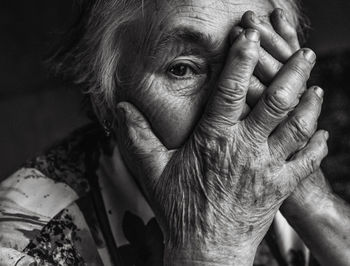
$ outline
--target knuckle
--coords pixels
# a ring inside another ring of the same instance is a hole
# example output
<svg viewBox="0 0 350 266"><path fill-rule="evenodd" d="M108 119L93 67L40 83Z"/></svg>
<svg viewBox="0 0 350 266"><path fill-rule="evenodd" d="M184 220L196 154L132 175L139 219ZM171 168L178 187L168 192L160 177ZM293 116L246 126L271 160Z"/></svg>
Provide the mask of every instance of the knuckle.
<svg viewBox="0 0 350 266"><path fill-rule="evenodd" d="M290 123L291 130L294 137L299 140L305 140L309 139L312 135L314 130L314 126L301 116L296 116L292 118L289 123Z"/></svg>
<svg viewBox="0 0 350 266"><path fill-rule="evenodd" d="M234 76L227 76L223 78L220 82L218 86L218 90L224 95L226 95L232 97L240 97L245 95L245 85L243 84L245 79L244 74L240 74L238 73Z"/></svg>
<svg viewBox="0 0 350 266"><path fill-rule="evenodd" d="M305 82L308 80L310 73L310 69L308 65L304 60L298 60L294 65L293 63L290 67L290 70L294 73L294 77L295 75L300 81Z"/></svg>
<svg viewBox="0 0 350 266"><path fill-rule="evenodd" d="M244 85L239 82L234 82L232 87L231 89L231 93L229 94L235 98L240 97L238 98L243 98L245 97L246 89Z"/></svg>
<svg viewBox="0 0 350 266"><path fill-rule="evenodd" d="M266 96L267 98L265 102L271 111L277 114L283 114L286 112L288 112L291 107L293 103L290 99L290 95L289 90L285 87L275 87L275 88L272 93L270 93Z"/></svg>
<svg viewBox="0 0 350 266"><path fill-rule="evenodd" d="M319 156L315 153L314 152L310 154L306 163L306 168L308 173L312 173L313 172L319 168L320 164Z"/></svg>
<svg viewBox="0 0 350 266"><path fill-rule="evenodd" d="M234 79L230 79L226 78L220 85L218 89L219 91L224 104L232 105L238 101L242 101L245 99L246 95L246 90L244 85Z"/></svg>
<svg viewBox="0 0 350 266"><path fill-rule="evenodd" d="M328 146L325 138L321 138L316 144L317 144L315 148L308 152L308 153L306 157L306 168L309 172L309 173L313 172L319 168L322 160L327 154L328 152Z"/></svg>
<svg viewBox="0 0 350 266"><path fill-rule="evenodd" d="M259 54L258 49L255 48L250 45L243 45L237 49L236 54L237 57L242 60L253 61L257 60L259 58Z"/></svg>

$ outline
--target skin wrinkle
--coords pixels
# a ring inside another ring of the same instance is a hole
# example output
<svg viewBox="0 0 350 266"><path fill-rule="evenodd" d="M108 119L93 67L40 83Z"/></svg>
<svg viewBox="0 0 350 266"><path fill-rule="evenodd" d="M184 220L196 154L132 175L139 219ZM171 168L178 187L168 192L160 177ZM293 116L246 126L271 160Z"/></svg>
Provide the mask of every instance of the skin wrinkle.
<svg viewBox="0 0 350 266"><path fill-rule="evenodd" d="M207 29L208 23L211 23L212 20L207 18L204 18L206 14L207 13L196 10L193 10L195 6L193 6L188 13L181 14L181 15L178 20L183 20L180 18L184 18L185 20L189 18L192 18L194 23L198 22L199 21L197 20L205 22L204 23L203 27ZM164 17L164 21L166 21L168 25L169 24L171 25L172 24L171 22L169 23L169 22L172 12L168 12L170 13L168 15ZM162 29L167 27L161 24L163 23L161 21L160 30L157 32L161 32L165 31ZM194 18L192 15L192 14L196 14L196 12L204 16L203 17L203 18L197 14ZM181 11L176 11L178 10L174 8L175 12L174 10L173 13L176 13ZM227 17L227 9L224 9L224 11ZM237 17L237 22L239 16L235 16ZM222 40L220 41L218 41L218 43L222 42ZM187 5L184 7L188 7ZM235 17L234 14L233 17ZM187 23L190 24L192 23Z"/></svg>
<svg viewBox="0 0 350 266"><path fill-rule="evenodd" d="M191 49L198 49L198 53L202 50L217 56L221 54L223 49L226 48L222 45L227 45L222 41L214 40L211 35L207 34L203 32L198 32L194 31L187 27L176 27L171 30L165 33L161 34L158 41L154 44L156 52L161 52L165 47L169 50L178 48L179 46L183 46L188 49L194 47ZM169 45L172 47L169 49Z"/></svg>
<svg viewBox="0 0 350 266"><path fill-rule="evenodd" d="M201 180L198 180L198 182L203 191L206 198L209 199L209 204L210 202L212 207L215 207L215 204L213 203L211 203L210 197L211 196L207 195L205 191L208 189L204 188L202 182L201 184ZM250 226L243 230L244 232L248 232L252 230L252 227ZM200 176L197 174L193 174L188 173L183 176ZM241 216L242 213L240 212L236 212L238 213L237 215ZM231 220L231 218L226 217L226 219ZM258 222L260 219L258 216L257 218ZM186 232L186 230L182 230L184 229L180 230ZM200 171L205 171L205 169L204 169ZM182 188L181 190L182 192L184 188ZM220 222L222 221L218 221L216 222ZM220 152L217 153L221 154ZM191 195L193 195L192 192ZM224 215L223 215L224 217L226 216ZM187 223L190 224L192 223ZM243 191L242 193L244 193ZM202 222L201 223L202 225ZM245 231L246 230L248 231Z"/></svg>
<svg viewBox="0 0 350 266"><path fill-rule="evenodd" d="M155 12L157 16L153 15L151 20L153 25L145 27L155 31L155 29L160 29L155 32L147 34L149 40L160 40L162 35L166 37L169 37L166 32L168 32L179 27L186 27L190 30L206 29L204 32L200 31L214 40L214 48L212 44L206 44L213 49L217 49L219 45L221 52L218 56L213 54L213 61L218 61L222 58L222 54L226 53L227 47L221 48L222 45L227 39L229 29L232 25L233 21L239 19L238 12L229 15L229 24L226 20L228 17L227 10L218 16L217 14L212 18L211 13L207 13L209 9L208 8L203 10L196 6L192 6L183 4L178 7L172 7L171 11L163 12L166 7L162 6L157 12ZM164 78L163 82L160 74L159 76L156 72L148 77L145 75L143 80L148 80L151 76L153 80L158 80L157 85L158 89L155 90L155 84L157 84L152 81L153 85L148 82L146 82L150 85L145 85L145 82L139 82L140 85L138 91L139 95L145 95L145 93L152 95L153 99L156 92L164 94L164 90L159 87L168 88L168 92L166 94L173 93L173 102L177 96L178 97L190 95L192 96L191 90L195 91L201 91L200 95L193 94L193 97L197 97L197 99L200 99L199 104L196 108L201 109L204 105L208 99L205 95L211 91L213 91L211 86L215 81L219 72L223 65L221 61L221 64L213 67L215 68L210 72L214 75L206 78L210 78L210 81L205 80L204 78L197 81L196 85L190 85L188 86L180 85L181 83L177 82L181 87L176 88L176 83L168 83ZM131 100L129 101L137 105L143 114L144 113L148 119L151 123L156 132L161 129L156 125L161 123L152 121L160 121L160 119L164 120L158 116L154 117L152 116L157 112L152 110L159 110L158 106L156 109L144 106L144 103L139 102L137 98L142 99L139 97L126 97ZM160 139L166 143L170 141L179 143L176 139L180 139L182 134L175 134L176 128L173 134L165 139L163 134L160 132L157 134ZM192 111L192 114L188 117L193 117L191 124L194 125L194 121L197 119L199 111ZM187 125L183 123L183 118L178 119L174 116L172 117L176 120L176 124L183 124L185 128ZM267 2L261 0L261 7L259 6L255 9L263 15L263 12L260 8ZM196 19L191 15L191 18L185 17L197 11ZM152 56L150 60L155 60L156 64L158 59ZM236 5L243 10L244 8L242 1L242 5ZM215 1L209 1L210 5L213 5ZM172 106L169 98L166 102ZM170 124L171 119L166 124L173 128ZM167 24L162 24L162 20L167 21ZM150 12L146 10L150 7L148 5L145 11L145 13ZM209 57L204 53L205 56L201 55L206 59ZM161 58L169 58L168 54ZM176 115L176 107L172 113ZM152 46L157 47L153 44L148 48L152 49ZM191 100L189 99L184 101L182 105L186 102ZM249 6L244 9L250 9L250 6ZM224 15L226 15L225 22L224 21ZM172 147L173 145L167 145L168 147ZM150 99L151 103L155 100ZM186 131L190 132L189 127ZM217 38L219 33L221 37ZM205 84L204 88L201 84ZM155 96L160 100L159 96ZM217 31L218 29L220 29L218 34ZM193 46L193 42L192 44L187 44ZM153 88L150 92L151 86ZM213 28L216 23L215 29ZM187 7L190 10L186 10ZM204 24L205 22L210 24ZM211 24L212 21L215 24ZM224 22L225 26L222 26ZM189 25L193 25L190 28ZM174 48L170 48L171 51ZM140 69L139 72L143 72ZM206 93L206 89L208 92ZM180 117L184 117L183 115ZM225 32L224 34L223 29Z"/></svg>
<svg viewBox="0 0 350 266"><path fill-rule="evenodd" d="M176 27L179 23L184 25L199 24L197 29L202 28L206 29L206 32L210 32L211 27L216 28L217 23L217 19L220 21L224 18L231 17L230 22L226 24L223 28L227 31L228 28L230 28L240 20L240 15L245 11L251 8L246 4L248 3L236 4L229 2L228 5L234 8L227 8L227 6L220 10L216 5L214 9L220 14L216 14L216 18L212 18L212 14L208 13L208 10L212 10L211 8L207 10L201 11L201 8L199 8L194 5L181 5L168 12L160 21L159 32L161 32L166 29L171 25L171 27ZM272 11L272 6L266 7L266 1L262 1L261 6L255 2L251 7L256 12L258 16L266 16L266 9ZM176 15L177 21L174 23L172 16ZM186 8L191 9L188 11L182 11L182 9L186 10ZM186 21L189 17L191 21ZM194 17L193 14L197 14Z"/></svg>
<svg viewBox="0 0 350 266"><path fill-rule="evenodd" d="M68 34L67 39L75 39L74 43L69 42L56 54L51 58L52 63L56 64L55 69L56 73L62 73L68 78L72 78L75 83L86 88L86 92L91 94L93 100L96 108L100 108L101 115L109 111L104 109L107 107L114 109L115 105L115 96L120 97L119 92L118 75L115 70L119 71L121 61L120 56L122 49L116 46L114 40L121 41L126 35L123 29L124 26L134 22L140 18L144 18L148 21L158 21L158 16L162 11L172 6L174 10L179 1L141 1L143 2L133 0L127 1L111 0L109 1L100 1L88 8L82 17L87 18L87 24L82 28L82 23L78 23L77 28L74 29L72 36ZM259 0L253 5L244 8L244 1L239 1L236 8L242 8L237 12L242 12L248 9L255 10L261 9L263 11L266 4L272 2L274 6L281 5L289 11L292 0L288 1L281 0L265 1ZM231 5L229 1L222 1L217 9L228 11ZM143 28L136 35L149 32L151 30ZM215 9L216 1L210 1L210 7ZM145 35L144 43L148 43L151 38ZM83 0L81 4L83 11L86 7ZM238 14L229 11L231 16L234 17ZM191 1L192 5L198 4L198 1ZM152 29L156 32L160 32L160 29ZM76 33L83 36L77 38ZM148 9L157 11L151 13ZM231 9L235 12L235 7ZM91 7L91 16L89 13ZM139 24L143 26L144 22Z"/></svg>
<svg viewBox="0 0 350 266"><path fill-rule="evenodd" d="M164 143L169 148L183 146L174 153L161 175L156 184L150 202L156 202L156 216L159 217L167 245L174 248L192 244L213 247L231 246L239 249L242 242L251 244L253 251L263 235L260 231L266 231L283 199L288 194L278 195L271 193L274 187L272 183L273 176L284 174L279 169L279 162L270 162L268 147L244 137L246 128L242 122L229 127L220 128L218 121L222 115L218 114L214 115L215 109L204 113L210 115L209 120L195 128L198 119L192 115L200 113L203 106L197 106L190 97L183 97L179 91L179 81L166 80L164 73L147 68L147 64L142 64L146 69L146 78L141 76L143 84L138 87L138 95L130 87L129 95L125 95L125 100L139 103L137 107L146 117L150 121L152 129L162 141L167 139L173 143ZM169 23L159 32L146 35L159 40L161 34L165 34L176 28L185 27L189 30L202 32L211 36L215 43L225 42L234 22L241 14L235 18L226 13L215 12L214 8L209 14L205 8L197 11L198 7L181 4L167 11L163 5L159 10L156 22L152 21L153 26L142 25L139 30L146 28L157 29L161 20L166 19ZM247 54L243 52L236 60L246 67ZM247 44L243 34L237 49L242 51ZM249 79L240 73L236 64L237 78L249 83ZM209 96L203 93L195 96L204 101ZM259 13L266 15L272 10L264 5L265 9ZM257 178L266 179L262 183L267 185L260 188L255 187L261 182ZM220 90L220 102L215 103L218 107L225 99ZM246 9L256 9L255 5L247 4ZM158 62L156 56L151 58L163 65L165 60ZM175 48L171 47L170 51L181 49L181 45ZM213 4L215 1L208 1L200 4ZM255 43L253 48L257 51L259 43ZM222 175L229 175L226 179L222 179ZM143 71L142 66L135 71ZM234 157L229 150L234 149ZM231 193L218 193L221 191L233 192ZM215 86L209 87L214 92ZM195 132L188 138L194 128ZM187 16L196 12L195 16ZM257 59L257 52L253 56ZM188 105L190 109L184 110ZM227 163L228 169L224 170ZM219 228L226 228L226 231Z"/></svg>
<svg viewBox="0 0 350 266"><path fill-rule="evenodd" d="M186 97L191 95L192 96L191 90L194 87L179 85L183 87L175 87L170 83L163 83L162 85L162 81L157 77L152 74L152 79L157 79L160 81L159 86L159 92L163 91L160 88L161 86L169 88L169 92L173 92L173 100L174 100L177 93L179 97L182 95ZM153 123L154 120L158 121L163 118L156 117L152 117L152 115L150 115L150 112L155 113L154 108L151 108L145 107L139 102L137 98L143 98L141 97L133 97L131 98L127 96L127 99L132 103L133 103L140 108L140 109L146 116L156 131L162 130L157 126L158 122ZM146 83L142 82L138 82L134 79L132 80L134 80L136 84L140 85L139 89L135 90L135 86L134 88L130 88L129 90L134 90L136 95L136 93L140 95L145 95L145 93L151 95L150 101L152 102L152 98L154 98L155 92L158 90L151 89L153 90L148 92L146 91L155 86L151 85L141 85ZM207 82L205 82L207 86L203 87L198 84L197 89L193 90L194 91L204 90L209 89L212 91L212 89L210 85L214 82L217 77L215 76L220 70L222 66L221 62L221 66L217 66L215 70L214 68L212 72L214 74L211 81ZM151 26L142 26L141 29L149 29L149 31L147 30L142 30L142 32L148 32L155 31L158 27L156 26L160 24L158 22L156 23L151 23ZM154 35L155 34L147 33L145 37L140 39L143 39L142 43L147 44L149 40L159 38ZM172 22L170 16L172 14L165 13L164 17L172 26ZM259 1L259 6L258 4L256 9L260 9L258 11L267 3L264 1ZM129 71L129 73L136 73L136 77L138 73L145 73L145 71L140 69L138 71L136 67L135 71ZM169 142L169 140L165 139L164 138L164 133L163 135L160 131L158 135L158 136L162 141ZM161 20L160 18L153 15L151 20L147 20L150 21L157 21ZM164 5L163 7L158 9L157 14L157 16L163 12L164 8ZM145 15L149 14L149 11L146 11L150 4L146 4L144 12L145 12ZM241 2L237 6L243 10L244 10L243 4L245 3ZM202 106L206 103L206 100L201 100L198 104ZM196 17L200 17L205 15L205 11L201 11L199 15ZM120 101L121 100L127 100L124 96L119 94ZM184 122L180 120L182 119L178 119L174 116L172 117L176 120L176 124L178 122ZM129 61L127 62L138 61L142 62L142 57L138 60L131 60L131 57ZM213 18L212 19L209 15L207 19L206 17L206 21L213 21ZM225 14L226 13L222 13L221 17L218 18L220 22ZM175 134L173 134L173 142L177 142ZM265 16L268 12L265 12L261 11L261 15ZM207 98L203 96L199 94L197 98ZM210 5L214 5L216 1L212 1L211 0ZM146 75L144 75L144 80L150 79L148 78L146 73ZM249 6L244 9L254 9L253 8L253 4L251 8ZM190 10L196 11L198 8L194 7ZM232 14L229 15L233 18L234 18L236 13ZM221 41L222 43L225 38L220 38L222 39L216 39ZM216 58L218 63L222 57L221 55L220 58ZM172 113L176 114L176 108ZM187 6L189 5L183 5L182 9ZM196 22L191 20L191 24L195 23ZM191 113L200 113L197 111L195 111ZM167 104L171 103L168 99ZM221 28L222 28L219 24L217 27ZM157 32L158 36L159 34L159 30L155 32ZM219 9L223 9L220 6L219 4L219 8ZM216 33L217 30L213 30L215 31L211 31ZM173 9L173 13L175 9L175 7L174 6ZM179 19L177 20L183 21L183 19ZM193 121L197 120L193 117ZM225 8L227 13L227 6ZM146 65L143 67L145 68L148 66ZM160 100L161 100L158 96L156 97ZM216 22L217 20L214 17L214 19ZM206 29L209 27L203 27ZM173 146L174 145L170 145L169 147ZM169 121L168 125L169 123L170 125L170 119ZM207 31L204 32L207 34ZM170 139L170 136L167 138ZM211 26L208 28L212 28ZM140 50L144 51L143 49ZM166 56L163 57L166 58ZM199 82L202 83L202 81ZM138 34L133 34L136 35ZM197 95L192 95L195 96ZM192 98L191 101L193 100ZM191 114L190 117L192 116Z"/></svg>
<svg viewBox="0 0 350 266"><path fill-rule="evenodd" d="M151 47L153 38L160 38L157 34L167 32L174 27L183 26L195 31L200 31L211 36L219 43L224 43L230 29L240 19L239 8L243 10L252 9L258 12L260 17L266 18L271 9L267 9L266 1L245 1L241 1L242 6L235 5L235 12L225 12L231 7L230 2L222 1L221 2L201 0L188 2L184 1L180 4L176 1L167 2L167 6L156 3L156 14L148 15L153 12L145 5L142 9L142 19L135 21L135 30L123 33L137 36L134 42L127 42L128 51L139 51L127 58L125 65L131 65L127 71L137 86L132 87L130 82L119 100L129 101L134 104L146 117L155 133L168 148L178 147L185 142L197 122L197 117L192 114L201 114L208 93L196 94L192 97L188 94L184 94L182 89L191 90L187 83L168 79L165 74L167 62L174 59L164 57L164 62L151 57L159 67L149 68L148 61L143 56ZM202 152L206 160L205 166L199 156L192 161L190 154L177 157L178 162L171 172L175 177L171 176L166 180L158 184L163 191L153 190L155 197L160 198L159 205L165 205L166 213L174 225L166 224L167 218L163 219L163 225L167 226L173 230L180 229L182 236L178 241L183 242L187 235L185 230L201 229L200 236L214 234L222 236L212 242L219 246L226 243L229 234L218 229L222 228L228 228L227 221L238 217L238 226L241 232L252 234L268 223L267 219L260 219L259 215L253 216L248 221L249 207L258 210L269 195L273 199L282 199L283 193L275 193L276 197L272 195L271 179L276 179L281 172L275 173L275 169L264 160L269 155L267 150L266 157L258 159L258 151L245 148L245 144L238 148L241 152L240 156L245 157L251 156L252 162L247 164L243 159L234 162L228 172L234 179L251 176L251 180L246 179L240 184L238 191L226 200L217 201L223 204L218 207L212 204L225 195L215 195L225 186L230 186L229 181L225 184L219 177L226 172L220 169L222 162L217 156L210 160L211 155L219 155L224 157L224 162L230 155L221 141L217 139L219 148L216 152L211 150ZM112 77L110 70L117 64L116 52L104 50L108 52L100 54L102 62L96 63L93 67L100 68L106 59L113 58L100 72L107 77ZM236 201L233 215L226 212L226 203L234 196ZM266 191L261 191L254 186L258 184L258 175L264 178L263 182L267 184ZM113 92L118 84L107 87L109 79L100 90L101 94L108 89ZM253 167L271 167L270 171L258 172ZM159 29L160 20L170 22ZM106 38L102 44L111 46L111 42ZM142 177L150 174L151 170L144 172L140 171ZM109 28L107 38L115 32ZM184 226L185 217L191 221L186 224L189 228ZM201 146L208 145L198 137ZM138 156L142 157L144 150L138 150ZM214 91L215 87L212 82L208 88ZM244 201L248 205L241 206L238 201ZM269 215L273 216L275 210L268 210ZM210 176L199 177L204 173L210 173ZM242 171L234 176L235 169ZM210 162L218 164L210 167ZM203 9L197 6L203 3ZM212 150L216 146L210 143ZM250 189L253 198L249 198ZM278 208L278 202L272 208ZM195 97L203 99L195 101ZM253 196L262 197L257 200ZM159 195L165 190L165 195ZM184 47L170 47L176 49ZM103 15L109 16L112 12ZM134 167L138 164L133 161Z"/></svg>
<svg viewBox="0 0 350 266"><path fill-rule="evenodd" d="M249 10L249 7L247 7L247 2L245 1L240 2L240 3L223 0L220 1L222 8L218 5L218 1L212 0L211 4L207 3L207 8L200 5L196 5L198 1L193 1L189 4L188 1L182 1L185 3L175 6L172 10L168 11L169 17L175 13L180 13L182 9L190 8L187 15L192 16L197 13L200 14L204 14L209 11L210 13L214 8L218 12L223 14L225 16L232 14L234 16L241 14L245 11ZM258 15L260 10L266 10L267 6L266 7L267 2L264 0L256 1L252 5ZM272 9L271 1L268 1L268 8ZM236 22L240 20L236 18ZM165 21L165 17L162 21Z"/></svg>

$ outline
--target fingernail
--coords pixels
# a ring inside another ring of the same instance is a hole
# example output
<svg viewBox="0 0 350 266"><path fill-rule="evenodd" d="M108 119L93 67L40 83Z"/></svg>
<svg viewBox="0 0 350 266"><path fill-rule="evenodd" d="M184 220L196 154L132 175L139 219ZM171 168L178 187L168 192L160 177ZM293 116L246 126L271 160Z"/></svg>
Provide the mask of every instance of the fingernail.
<svg viewBox="0 0 350 266"><path fill-rule="evenodd" d="M280 9L278 9L279 15L281 19L287 21L286 16L284 10Z"/></svg>
<svg viewBox="0 0 350 266"><path fill-rule="evenodd" d="M323 88L322 90L321 88L317 86L313 88L315 89L314 90L316 94L319 98L322 98L324 94Z"/></svg>
<svg viewBox="0 0 350 266"><path fill-rule="evenodd" d="M328 131L325 131L324 134L325 139L328 140L329 139L329 135Z"/></svg>
<svg viewBox="0 0 350 266"><path fill-rule="evenodd" d="M254 42L258 42L260 39L260 34L257 30L253 29L246 29L245 31L245 35L247 39Z"/></svg>
<svg viewBox="0 0 350 266"><path fill-rule="evenodd" d="M252 22L256 24L260 24L261 21L260 20L253 11L251 14L251 18L250 16Z"/></svg>
<svg viewBox="0 0 350 266"><path fill-rule="evenodd" d="M303 52L304 58L312 64L314 64L316 60L316 54L310 49L303 49Z"/></svg>

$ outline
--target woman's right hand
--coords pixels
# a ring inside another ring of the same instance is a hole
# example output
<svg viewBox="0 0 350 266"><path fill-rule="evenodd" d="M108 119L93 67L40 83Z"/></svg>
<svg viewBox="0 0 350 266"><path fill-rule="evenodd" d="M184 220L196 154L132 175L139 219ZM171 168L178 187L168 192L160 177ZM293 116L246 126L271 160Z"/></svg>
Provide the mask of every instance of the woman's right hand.
<svg viewBox="0 0 350 266"><path fill-rule="evenodd" d="M214 93L203 115L193 133L185 144L177 150L167 150L153 133L148 123L142 115L132 104L125 102L119 103L117 111L118 125L116 130L118 144L125 162L142 187L161 227L164 235L166 248L165 265L251 265L258 245L264 236L281 204L297 186L299 182L318 168L327 151L327 132L317 131L303 149L295 142L294 150L284 148L283 142L273 141L276 127L284 121L291 110L295 108L315 61L315 55L311 50L303 49L299 51L286 63L253 109L244 120L240 120L251 78L259 58L259 34L256 30L246 29L237 39L231 47L228 58ZM309 89L307 97L319 97L319 89ZM292 160L286 160L297 151Z"/></svg>

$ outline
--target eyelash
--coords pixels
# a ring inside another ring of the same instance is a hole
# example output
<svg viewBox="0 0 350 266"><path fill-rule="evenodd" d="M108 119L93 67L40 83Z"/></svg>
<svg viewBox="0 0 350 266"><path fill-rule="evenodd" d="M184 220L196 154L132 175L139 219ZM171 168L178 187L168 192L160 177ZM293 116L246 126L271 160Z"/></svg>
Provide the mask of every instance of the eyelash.
<svg viewBox="0 0 350 266"><path fill-rule="evenodd" d="M166 71L168 75L170 78L183 80L186 79L190 79L197 75L203 74L206 72L204 71L203 70L203 66L200 66L192 61L183 59L183 60L178 59L178 60L173 61L169 66ZM174 72L174 68L179 66L181 67L182 66L186 68L186 72L184 76L176 75ZM188 75L186 74L189 69L192 73Z"/></svg>

